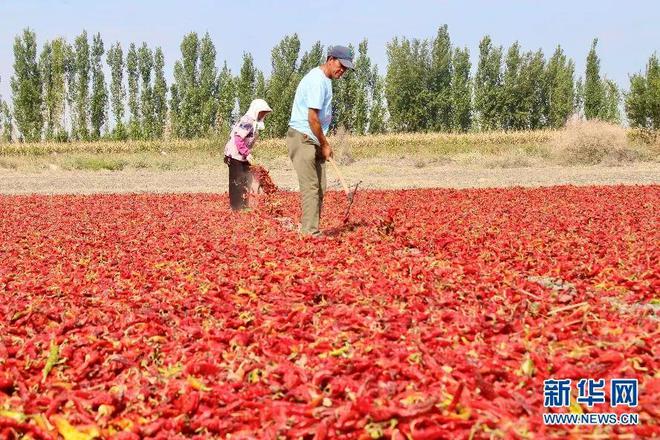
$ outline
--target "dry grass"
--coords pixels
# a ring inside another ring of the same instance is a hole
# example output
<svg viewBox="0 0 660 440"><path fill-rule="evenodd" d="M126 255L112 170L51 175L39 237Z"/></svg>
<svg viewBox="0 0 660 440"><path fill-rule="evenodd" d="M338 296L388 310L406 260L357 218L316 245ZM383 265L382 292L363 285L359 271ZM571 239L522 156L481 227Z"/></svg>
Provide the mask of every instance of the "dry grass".
<svg viewBox="0 0 660 440"><path fill-rule="evenodd" d="M618 126L598 121L571 122L565 129L557 131L542 130L536 131L472 133L458 134L448 133L389 134L365 136L348 136L341 134L329 138L338 162L347 167L356 161L370 159L401 159L412 160L417 168L423 168L432 164L447 163L488 168L518 168L548 165L589 165L593 164L616 165L639 161L657 161L660 156L660 137L645 135L644 139L653 139L650 145L632 132ZM130 169L180 170L187 169L204 169L222 167L222 154L226 138L221 137L187 140L75 142L65 143L0 144L0 168L15 170L20 169L113 170ZM267 164L277 164L288 161L285 139L261 139L255 150L255 157Z"/></svg>
<svg viewBox="0 0 660 440"><path fill-rule="evenodd" d="M184 151L204 151L222 149L226 141L222 138L215 137L209 138L187 140L173 139L140 141L142 140L120 141L109 140L66 142L12 143L0 143L0 156L37 156L55 154L82 153L93 154L138 153L154 153Z"/></svg>
<svg viewBox="0 0 660 440"><path fill-rule="evenodd" d="M597 120L569 122L565 129L558 131L550 142L551 156L555 162L565 165L593 165L597 164L612 165L617 165L634 162L653 160L657 155L649 146L631 139L626 129L618 125Z"/></svg>

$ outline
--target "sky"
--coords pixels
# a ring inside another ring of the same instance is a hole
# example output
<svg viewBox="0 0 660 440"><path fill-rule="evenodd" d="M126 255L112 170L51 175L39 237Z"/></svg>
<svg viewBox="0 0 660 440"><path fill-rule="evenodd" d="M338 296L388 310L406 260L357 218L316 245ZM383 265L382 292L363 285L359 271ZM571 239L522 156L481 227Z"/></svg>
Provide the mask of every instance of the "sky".
<svg viewBox="0 0 660 440"><path fill-rule="evenodd" d="M71 43L85 28L89 34L100 32L106 47L119 40L125 50L131 42L163 48L169 84L174 63L180 56L179 46L184 35L192 31L211 34L217 51L219 68L225 59L235 75L240 69L243 52L251 52L258 68L270 75L270 51L285 35L297 33L305 51L318 39L324 45L352 43L356 46L364 38L368 39L371 59L384 73L387 62L386 46L395 36L411 38L433 38L439 26L447 23L453 46L469 48L473 67L477 61L479 40L488 33L495 44L507 48L517 40L525 51L542 49L548 58L559 43L568 56L575 60L577 73L583 75L586 56L593 38L599 38L597 51L601 60L601 72L627 90L629 74L642 71L653 51L660 52L660 1L597 1L449 0L365 1L361 0L307 1L294 0L284 1L250 0L221 1L201 0L132 0L95 1L85 0L0 0L0 94L7 100L10 96L10 80L13 70L13 40L26 26L36 32L39 49L44 41L63 36Z"/></svg>

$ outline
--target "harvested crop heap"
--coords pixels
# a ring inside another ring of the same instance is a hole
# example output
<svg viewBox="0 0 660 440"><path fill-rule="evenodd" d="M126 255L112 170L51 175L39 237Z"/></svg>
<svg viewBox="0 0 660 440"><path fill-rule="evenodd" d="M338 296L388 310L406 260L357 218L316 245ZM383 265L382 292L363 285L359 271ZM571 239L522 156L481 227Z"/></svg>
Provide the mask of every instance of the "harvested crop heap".
<svg viewBox="0 0 660 440"><path fill-rule="evenodd" d="M74 434L128 439L230 436L234 439L288 437L293 438L499 438L538 437L633 434L647 438L660 435L660 379L657 375L659 231L660 187L651 186L478 190L364 191L350 216L360 222L342 228L345 195L331 192L324 207L325 237L305 240L286 230L265 210L232 215L225 196L195 195L0 196L0 289L4 300L0 304L0 437L71 438ZM640 413L640 426L545 427L541 419L543 404L544 378L638 378L639 407L607 408L603 411ZM298 193L277 192L273 196L286 216L298 218Z"/></svg>
<svg viewBox="0 0 660 440"><path fill-rule="evenodd" d="M265 194L272 194L277 191L277 187L270 176L269 171L264 167L260 165L251 165L250 170L257 181L258 181L261 188Z"/></svg>

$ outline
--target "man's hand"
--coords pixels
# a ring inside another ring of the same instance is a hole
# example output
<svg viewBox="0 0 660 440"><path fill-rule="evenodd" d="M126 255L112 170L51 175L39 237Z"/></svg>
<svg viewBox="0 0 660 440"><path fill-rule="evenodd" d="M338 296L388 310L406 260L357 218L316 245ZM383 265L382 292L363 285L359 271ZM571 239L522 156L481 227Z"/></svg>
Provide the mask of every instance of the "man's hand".
<svg viewBox="0 0 660 440"><path fill-rule="evenodd" d="M325 161L332 157L333 154L332 149L329 144L322 129L321 124L319 117L319 109L308 108L308 119L310 127L312 132L319 142L319 154Z"/></svg>
<svg viewBox="0 0 660 440"><path fill-rule="evenodd" d="M322 144L320 148L320 152L323 159L326 160L330 159L333 155L333 153L332 149L329 144L329 143L325 142L327 143Z"/></svg>

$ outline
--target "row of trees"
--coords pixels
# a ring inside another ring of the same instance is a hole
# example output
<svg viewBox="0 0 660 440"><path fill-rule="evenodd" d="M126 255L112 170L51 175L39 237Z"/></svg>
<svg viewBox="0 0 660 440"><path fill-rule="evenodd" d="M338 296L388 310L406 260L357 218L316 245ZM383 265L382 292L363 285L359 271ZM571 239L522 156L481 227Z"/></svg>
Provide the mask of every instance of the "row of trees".
<svg viewBox="0 0 660 440"><path fill-rule="evenodd" d="M12 106L0 97L0 135L5 140L93 140L105 136L120 139L156 139L164 137L193 138L225 131L256 97L264 97L274 110L267 125L266 136L282 136L286 132L295 90L302 76L325 59L325 49L319 41L303 53L298 35L285 36L271 51L271 70L267 76L255 66L252 54L244 53L240 72L234 77L226 62L218 69L216 49L208 33L201 37L194 32L184 36L181 46L181 58L175 62L172 85L167 85L164 71L165 61L162 49L131 43L125 53L119 41L106 49L99 33L90 38L85 31L70 44L61 38L45 42L38 54L35 32L25 29L14 42L14 74L11 79ZM385 76L381 76L369 57L367 40L358 43L355 70L334 84L334 128L342 126L357 134L391 131L424 131L517 130L561 127L572 114L618 122L621 118L619 110L622 94L614 82L601 75L595 39L588 54L584 78L576 78L575 65L559 45L548 60L542 51L523 51L517 41L505 51L486 35L480 42L475 76L468 49L453 46L445 24L433 39L394 38L387 46L388 63ZM632 75L630 90L625 97L626 113L631 126L659 129L660 71L657 57L652 55L645 73Z"/></svg>
<svg viewBox="0 0 660 440"><path fill-rule="evenodd" d="M629 121L632 126L644 129L660 130L660 64L656 54L653 54L649 60L644 74L633 74L630 79L630 92L626 95L625 104L626 113Z"/></svg>

